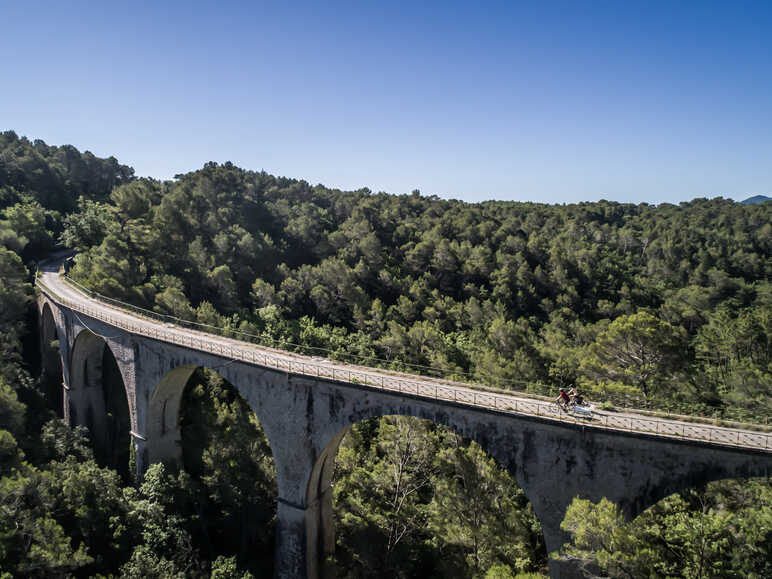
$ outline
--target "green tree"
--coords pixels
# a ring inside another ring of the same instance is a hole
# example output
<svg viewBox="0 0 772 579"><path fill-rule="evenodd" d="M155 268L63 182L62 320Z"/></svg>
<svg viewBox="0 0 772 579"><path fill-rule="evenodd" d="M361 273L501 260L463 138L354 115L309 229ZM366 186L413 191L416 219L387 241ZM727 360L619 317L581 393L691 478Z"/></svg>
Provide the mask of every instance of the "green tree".
<svg viewBox="0 0 772 579"><path fill-rule="evenodd" d="M335 522L338 533L336 558L343 569L349 569L350 576L390 576L407 577L416 575L426 555L421 545L429 515L427 502L432 490L431 482L436 469L432 459L436 448L436 440L423 421L398 417L387 417L377 421L368 422L356 428L353 443L358 445L360 436L366 439L360 442L368 449L361 459L352 448L344 446L339 452L341 484L334 484L335 501L342 516ZM376 431L377 437L371 438Z"/></svg>
<svg viewBox="0 0 772 579"><path fill-rule="evenodd" d="M683 341L683 331L642 310L636 314L621 316L612 322L596 339L589 347L580 369L588 377L599 382L620 382L640 389L645 397L658 390L662 390L663 386L678 369L682 359Z"/></svg>
<svg viewBox="0 0 772 579"><path fill-rule="evenodd" d="M0 378L5 378L8 384L13 384L19 382L19 376L21 357L21 339L25 332L24 317L28 307L32 300L32 286L27 281L28 273L19 256L11 250L0 247L0 359L4 362L0 367Z"/></svg>
<svg viewBox="0 0 772 579"><path fill-rule="evenodd" d="M474 442L464 441L455 434L449 433L443 437L443 444L437 456L440 472L435 481L435 490L430 506L430 527L439 541L450 548L443 549L445 555L440 563L446 576L472 575L479 576L496 564L504 564L518 571L533 570L542 551L540 526L522 491L508 474Z"/></svg>
<svg viewBox="0 0 772 579"><path fill-rule="evenodd" d="M77 211L66 216L63 221L64 228L59 239L64 246L82 252L101 244L108 232L114 231L117 225L116 218L116 213L110 205L79 197Z"/></svg>
<svg viewBox="0 0 772 579"><path fill-rule="evenodd" d="M138 490L126 489L126 496L130 502L129 520L139 531L141 541L133 550L129 559L121 568L121 576L137 579L148 577L155 578L169 578L204 577L203 567L190 535L186 528L187 524L186 518L174 504L183 494L176 479L168 474L162 464L158 463L150 466L145 474L144 480Z"/></svg>
<svg viewBox="0 0 772 579"><path fill-rule="evenodd" d="M570 534L570 542L565 545L559 555L580 562L588 576L594 574L593 569L599 569L610 576L644 577L657 576L698 578L703 577L767 577L772 567L768 555L772 546L769 525L772 520L772 487L768 481L721 481L703 489L687 491L661 501L630 522L626 521L614 504L604 498L597 504L576 498L569 507L560 528Z"/></svg>
<svg viewBox="0 0 772 579"><path fill-rule="evenodd" d="M190 380L183 398L182 415L183 454L185 470L180 476L180 485L185 494L182 503L188 505L193 523L189 528L194 542L209 561L220 555L235 556L240 568L270 572L270 562L274 547L276 475L268 442L254 414L235 389L216 373L208 370L198 370Z"/></svg>

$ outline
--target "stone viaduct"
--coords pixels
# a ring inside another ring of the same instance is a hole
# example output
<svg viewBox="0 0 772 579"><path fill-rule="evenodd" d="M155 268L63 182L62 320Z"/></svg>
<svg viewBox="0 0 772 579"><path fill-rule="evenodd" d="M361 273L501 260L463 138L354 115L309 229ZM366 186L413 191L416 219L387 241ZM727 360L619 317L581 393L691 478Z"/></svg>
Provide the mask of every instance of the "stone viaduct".
<svg viewBox="0 0 772 579"><path fill-rule="evenodd" d="M435 395L447 382L431 387L432 395L417 387L413 393L382 387L378 388L349 373L343 378L322 361L286 354L286 367L279 361L266 366L266 349L157 322L117 310L72 289L51 268L38 279L42 344L58 339L63 387L63 416L73 424L88 424L95 439L128 447L128 431L133 442L139 475L153 462L179 463L182 455L178 415L186 382L197 367L212 368L235 386L257 416L269 440L277 470L276 577L313 579L325 575L323 561L335 546L330 482L337 448L348 428L360 420L387 415L406 415L432 420L476 441L517 479L540 519L548 552L557 550L566 538L559 526L570 500L577 495L596 501L605 496L621 505L627 516L633 517L669 494L722 478L767 477L772 473L772 436L745 432L732 438L724 428L708 439L729 436L721 443L693 439L682 424L679 437L563 420L512 405L469 403L456 393L452 397ZM549 562L552 577L573 577L577 571L565 563ZM104 378L107 372L119 373L124 388L105 391ZM109 409L117 404L128 405L128 424L122 424ZM751 439L753 448L735 443ZM665 432L674 432L675 425L665 425ZM426 386L432 379L415 378ZM104 353L109 349L115 362ZM241 343L241 354L233 353Z"/></svg>

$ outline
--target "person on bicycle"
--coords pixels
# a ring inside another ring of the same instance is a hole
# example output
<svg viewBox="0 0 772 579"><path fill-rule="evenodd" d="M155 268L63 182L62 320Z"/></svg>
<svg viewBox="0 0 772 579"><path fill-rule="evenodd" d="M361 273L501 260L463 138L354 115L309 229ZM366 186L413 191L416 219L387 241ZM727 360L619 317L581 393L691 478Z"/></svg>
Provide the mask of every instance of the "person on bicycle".
<svg viewBox="0 0 772 579"><path fill-rule="evenodd" d="M558 398L557 396L556 402L561 405L565 409L567 409L570 402L570 399L564 388L560 388L560 392Z"/></svg>
<svg viewBox="0 0 772 579"><path fill-rule="evenodd" d="M585 403L583 396L576 390L574 390L574 394L571 398L572 402L577 406L583 406Z"/></svg>

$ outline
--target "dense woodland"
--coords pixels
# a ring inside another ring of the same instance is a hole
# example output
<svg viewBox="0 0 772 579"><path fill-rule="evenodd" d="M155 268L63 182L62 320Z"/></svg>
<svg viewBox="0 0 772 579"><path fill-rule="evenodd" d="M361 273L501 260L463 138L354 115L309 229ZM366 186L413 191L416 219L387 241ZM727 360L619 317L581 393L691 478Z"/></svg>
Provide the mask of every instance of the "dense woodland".
<svg viewBox="0 0 772 579"><path fill-rule="evenodd" d="M772 204L743 205L722 199L699 199L676 206L598 202L564 206L506 202L466 203L413 194L397 196L363 190L346 192L212 163L168 182L135 178L132 168L67 147L56 147L0 132L0 573L10 576L253 577L272 575L275 476L269 447L254 416L234 388L209 369L197 372L186 388L182 416L185 468L177 473L156 464L138 481L98 464L85 428L66 428L41 382L31 280L35 262L58 246L77 249L71 277L103 295L259 342L360 363L469 380L486 387L546 394L576 383L590 399L609 408L626 405L766 424L771 414ZM402 417L385 417L352 427L339 451L334 486L337 547L331 565L341 577L510 577L547 570L540 527L521 489L480 447L436 425ZM738 484L729 480L664 500L632 522L623 521L613 504L575 500L563 524L572 539L561 554L585 562L587 572L614 576L763 577L772 575L772 487L768 481ZM405 475L394 479L395 463Z"/></svg>

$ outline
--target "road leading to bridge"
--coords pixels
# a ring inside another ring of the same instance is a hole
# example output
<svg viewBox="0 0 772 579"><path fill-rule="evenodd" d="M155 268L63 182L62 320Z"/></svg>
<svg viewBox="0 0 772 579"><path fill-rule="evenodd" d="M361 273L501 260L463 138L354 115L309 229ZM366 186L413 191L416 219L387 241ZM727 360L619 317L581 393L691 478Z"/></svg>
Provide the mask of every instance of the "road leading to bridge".
<svg viewBox="0 0 772 579"><path fill-rule="evenodd" d="M493 393L478 389L470 385L439 379L347 364L327 359L302 355L240 341L156 320L111 303L105 298L96 299L70 285L59 272L63 256L41 264L36 280L36 286L55 302L78 313L142 336L217 355L249 364L371 388L396 392L411 396L445 401L519 415L535 416L552 421L579 423L584 427L634 432L661 437L678 438L725 446L735 446L772 451L772 434L746 429L722 427L691 422L650 417L628 411L623 413L594 411L591 417L585 418L566 413L553 403L522 396ZM88 327L88 319L82 319L83 324Z"/></svg>

